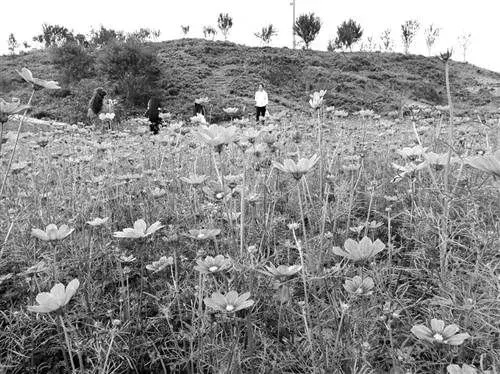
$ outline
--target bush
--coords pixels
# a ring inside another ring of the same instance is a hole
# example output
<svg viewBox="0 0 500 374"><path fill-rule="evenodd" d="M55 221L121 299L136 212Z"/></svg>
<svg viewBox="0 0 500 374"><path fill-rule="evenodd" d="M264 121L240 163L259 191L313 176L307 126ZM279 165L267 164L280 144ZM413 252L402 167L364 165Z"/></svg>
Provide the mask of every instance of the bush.
<svg viewBox="0 0 500 374"><path fill-rule="evenodd" d="M104 77L110 81L115 82L115 89L117 93L126 99L126 101L133 105L144 105L156 89L156 83L160 72L156 55L154 49L148 46L133 40L129 40L125 42L113 42L105 46L99 55L97 62L97 69Z"/></svg>
<svg viewBox="0 0 500 374"><path fill-rule="evenodd" d="M352 45L359 41L363 34L361 26L351 19L347 21L344 21L337 29L337 37L335 43L337 47L347 48L352 51Z"/></svg>
<svg viewBox="0 0 500 374"><path fill-rule="evenodd" d="M320 18L315 16L313 12L309 14L300 15L294 25L293 29L296 34L304 41L306 49L309 49L310 43L315 39L319 32L321 28L321 23Z"/></svg>
<svg viewBox="0 0 500 374"><path fill-rule="evenodd" d="M90 52L84 48L84 46L75 42L68 42L60 47L53 47L50 52L52 62L61 72L62 78L65 83L76 81L92 76L94 73L95 62L94 58Z"/></svg>

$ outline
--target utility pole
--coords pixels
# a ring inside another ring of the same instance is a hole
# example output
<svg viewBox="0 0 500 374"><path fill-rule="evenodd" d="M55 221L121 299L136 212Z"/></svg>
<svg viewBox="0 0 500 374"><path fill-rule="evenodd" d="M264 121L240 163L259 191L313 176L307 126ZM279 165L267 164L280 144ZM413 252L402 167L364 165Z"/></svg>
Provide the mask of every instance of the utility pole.
<svg viewBox="0 0 500 374"><path fill-rule="evenodd" d="M296 0L291 0L293 1L289 4L293 7L293 22L292 26L293 38L293 49L297 48L296 47L295 30L295 4Z"/></svg>

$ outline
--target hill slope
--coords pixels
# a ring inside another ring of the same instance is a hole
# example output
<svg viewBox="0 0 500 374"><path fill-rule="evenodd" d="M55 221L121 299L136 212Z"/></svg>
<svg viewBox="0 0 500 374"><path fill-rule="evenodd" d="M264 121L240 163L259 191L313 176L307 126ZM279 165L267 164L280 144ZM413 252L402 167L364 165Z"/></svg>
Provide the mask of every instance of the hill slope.
<svg viewBox="0 0 500 374"><path fill-rule="evenodd" d="M223 119L222 108L229 106L247 107L247 112L253 112L253 94L258 83L263 81L269 94L271 110L308 110L307 96L312 90L327 89L326 104L351 111L368 108L381 112L396 109L402 102L413 101L430 104L445 104L444 74L443 63L437 58L391 53L336 53L313 51L292 50L285 48L264 48L248 47L226 42L215 42L197 39L183 39L151 44L158 56L160 71L157 81L158 90L167 111L185 116L191 115L193 100L198 97L207 96L211 98L214 119ZM500 105L500 74L467 64L451 62L451 82L454 102L459 110L484 109L497 109ZM102 86L118 95L111 82L106 82L96 76L71 83L60 92L44 92L37 96L35 116L70 121L84 119L87 103L93 89ZM25 86L14 70L24 66L29 67L37 75L44 78L57 79L59 74L47 51L36 51L25 55L0 57L0 97L18 96L27 99L28 93ZM144 108L125 106L125 113L141 112Z"/></svg>

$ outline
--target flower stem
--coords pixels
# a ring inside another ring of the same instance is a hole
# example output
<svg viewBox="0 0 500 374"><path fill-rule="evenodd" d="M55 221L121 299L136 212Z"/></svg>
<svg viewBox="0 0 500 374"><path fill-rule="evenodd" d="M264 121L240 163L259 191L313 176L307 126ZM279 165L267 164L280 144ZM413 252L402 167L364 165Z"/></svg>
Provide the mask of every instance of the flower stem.
<svg viewBox="0 0 500 374"><path fill-rule="evenodd" d="M19 141L20 133L28 110L27 108L24 112L19 124L16 137L16 141L15 141L11 156L4 176L0 190L0 199L3 195L3 193L6 183L10 170L15 153ZM32 100L35 92L35 90L33 90L30 97L29 102L28 100L27 106L30 106Z"/></svg>
<svg viewBox="0 0 500 374"><path fill-rule="evenodd" d="M73 360L71 347L68 333L67 329L66 329L62 315L60 313L59 317L62 329L63 329L65 340L69 355L69 359L71 364L72 370L73 373L77 372L76 371L75 365Z"/></svg>

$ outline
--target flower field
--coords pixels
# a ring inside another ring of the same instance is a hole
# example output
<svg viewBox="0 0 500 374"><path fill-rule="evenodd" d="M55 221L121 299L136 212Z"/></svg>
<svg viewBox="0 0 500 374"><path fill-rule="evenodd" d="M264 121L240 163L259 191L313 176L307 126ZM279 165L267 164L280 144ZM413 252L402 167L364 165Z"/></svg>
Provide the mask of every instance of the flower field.
<svg viewBox="0 0 500 374"><path fill-rule="evenodd" d="M365 109L354 114L323 106L323 91L311 96L310 113L298 116L280 113L257 125L239 117L223 124L200 123L198 116L189 123L167 116L159 135L151 135L142 119L132 118L103 131L85 127L27 121L16 131L26 107L5 104L2 110L10 118L2 126L2 172L6 174L1 196L0 309L0 373L427 373L497 373L500 366L500 166L498 113L476 118L456 117L448 107L415 107L403 118L382 116Z"/></svg>

